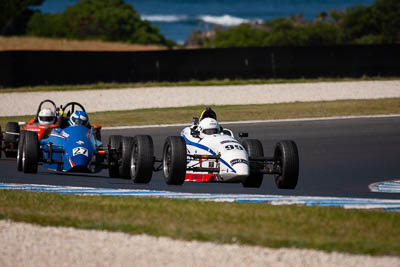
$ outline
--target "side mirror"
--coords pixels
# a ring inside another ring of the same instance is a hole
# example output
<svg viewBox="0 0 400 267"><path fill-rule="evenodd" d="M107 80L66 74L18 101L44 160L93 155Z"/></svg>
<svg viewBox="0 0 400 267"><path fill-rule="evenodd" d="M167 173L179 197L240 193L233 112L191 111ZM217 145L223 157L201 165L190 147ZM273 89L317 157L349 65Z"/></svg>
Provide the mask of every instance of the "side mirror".
<svg viewBox="0 0 400 267"><path fill-rule="evenodd" d="M240 132L239 135L240 138L248 137L248 133L242 132Z"/></svg>
<svg viewBox="0 0 400 267"><path fill-rule="evenodd" d="M199 123L199 118L195 117L193 117L192 121L193 125L198 125Z"/></svg>

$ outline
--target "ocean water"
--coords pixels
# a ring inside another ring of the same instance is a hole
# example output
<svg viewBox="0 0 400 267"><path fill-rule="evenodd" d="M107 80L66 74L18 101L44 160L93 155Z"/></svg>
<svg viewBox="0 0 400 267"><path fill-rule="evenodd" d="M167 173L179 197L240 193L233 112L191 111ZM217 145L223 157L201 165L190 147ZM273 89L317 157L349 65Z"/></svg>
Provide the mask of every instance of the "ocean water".
<svg viewBox="0 0 400 267"><path fill-rule="evenodd" d="M317 14L323 11L328 12L333 9L345 11L347 8L358 4L371 5L375 0L124 0L132 5L142 18L148 20L153 24L158 26L160 30L166 37L179 43L183 43L195 29L209 29L215 24L220 25L225 27L234 26L244 22L253 21L261 22L280 17L287 17L302 13L306 19L314 19ZM75 4L78 0L45 0L43 4L39 9L45 13L62 12L67 6Z"/></svg>

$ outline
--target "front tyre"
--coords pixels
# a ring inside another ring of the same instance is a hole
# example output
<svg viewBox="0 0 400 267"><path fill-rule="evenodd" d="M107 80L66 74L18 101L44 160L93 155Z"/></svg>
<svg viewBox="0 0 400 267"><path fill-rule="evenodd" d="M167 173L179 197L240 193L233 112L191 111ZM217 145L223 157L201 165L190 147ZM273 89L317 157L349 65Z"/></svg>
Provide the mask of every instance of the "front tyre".
<svg viewBox="0 0 400 267"><path fill-rule="evenodd" d="M121 178L128 179L130 178L130 169L132 148L133 142L133 138L131 137L122 137L121 144L122 144L121 157L121 164L119 167L119 174Z"/></svg>
<svg viewBox="0 0 400 267"><path fill-rule="evenodd" d="M275 183L279 189L293 189L297 186L299 171L299 159L297 146L295 142L290 140L284 140L286 141L281 141L277 143L274 154L274 161L280 171L280 174L275 175Z"/></svg>
<svg viewBox="0 0 400 267"><path fill-rule="evenodd" d="M164 178L167 184L172 185L181 185L184 183L186 172L186 165L187 155L186 144L183 137L177 136L169 136L166 140L164 145L163 154L163 168Z"/></svg>
<svg viewBox="0 0 400 267"><path fill-rule="evenodd" d="M154 148L152 137L148 135L138 135L133 138L132 152L131 157L130 172L131 178L134 183L149 183L151 180L153 172Z"/></svg>
<svg viewBox="0 0 400 267"><path fill-rule="evenodd" d="M39 157L39 146L38 137L37 133L29 131L26 131L24 135L23 151L22 156L22 169L24 173L37 173Z"/></svg>
<svg viewBox="0 0 400 267"><path fill-rule="evenodd" d="M22 162L23 157L23 153L25 138L25 131L23 131L20 133L19 144L18 142L17 159L17 170L19 171L23 171Z"/></svg>
<svg viewBox="0 0 400 267"><path fill-rule="evenodd" d="M250 160L249 160L250 174L249 176L245 178L242 182L243 187L250 188L258 188L261 186L263 179L263 173L260 173L260 167L258 163L259 162L250 162ZM247 152L249 157L249 159L252 157L263 157L264 155L262 143L258 140L254 139L247 139L242 142L243 146Z"/></svg>

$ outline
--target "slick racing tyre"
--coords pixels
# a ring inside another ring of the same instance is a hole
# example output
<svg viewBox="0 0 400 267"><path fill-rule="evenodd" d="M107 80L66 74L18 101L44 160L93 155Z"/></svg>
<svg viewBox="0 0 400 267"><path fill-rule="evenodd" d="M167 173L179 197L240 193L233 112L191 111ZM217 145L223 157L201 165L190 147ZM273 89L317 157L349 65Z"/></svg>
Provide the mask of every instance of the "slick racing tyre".
<svg viewBox="0 0 400 267"><path fill-rule="evenodd" d="M15 151L17 147L18 146L18 142L20 130L20 127L17 122L8 122L6 125L4 136L5 153L6 157L11 157L16 158L17 154ZM13 149L14 151L8 151L8 149Z"/></svg>
<svg viewBox="0 0 400 267"><path fill-rule="evenodd" d="M22 171L23 170L22 165L22 161L23 153L25 138L25 131L21 131L18 145L17 156L17 169L18 171Z"/></svg>
<svg viewBox="0 0 400 267"><path fill-rule="evenodd" d="M110 149L108 155L108 166L109 176L113 178L115 178L119 177L119 161L121 149L122 136L118 135L111 135L109 139L109 147Z"/></svg>
<svg viewBox="0 0 400 267"><path fill-rule="evenodd" d="M37 173L39 156L39 146L38 137L37 133L28 131L26 131L24 135L23 151L22 158L22 169L24 173Z"/></svg>
<svg viewBox="0 0 400 267"><path fill-rule="evenodd" d="M9 142L13 143L18 141L20 131L20 127L17 122L8 122L6 125L4 137L5 142Z"/></svg>
<svg viewBox="0 0 400 267"><path fill-rule="evenodd" d="M275 163L280 170L280 174L275 175L275 182L278 188L283 189L293 189L297 186L299 171L299 159L297 146L295 142L290 140L288 141L281 141L277 143L274 154L274 159Z"/></svg>
<svg viewBox="0 0 400 267"><path fill-rule="evenodd" d="M131 154L133 142L133 138L131 137L122 137L122 142L121 140L122 145L121 154L121 164L119 167L119 175L121 178L128 179L130 178L130 174Z"/></svg>
<svg viewBox="0 0 400 267"><path fill-rule="evenodd" d="M3 145L3 134L1 130L1 125L0 128L0 159L2 157Z"/></svg>
<svg viewBox="0 0 400 267"><path fill-rule="evenodd" d="M249 162L250 171L250 175L243 180L242 183L243 187L258 188L261 186L263 179L263 173L259 172L260 167L258 162ZM254 157L263 157L264 155L262 143L258 140L254 139L245 139L242 143L243 147L244 147L248 154L249 158Z"/></svg>
<svg viewBox="0 0 400 267"><path fill-rule="evenodd" d="M183 138L179 136L169 136L166 140L164 145L163 154L163 168L164 178L167 184L172 185L181 185L184 183L186 172L186 165L187 155L186 144Z"/></svg>
<svg viewBox="0 0 400 267"><path fill-rule="evenodd" d="M153 142L151 136L145 135L138 135L133 138L133 143L132 148L130 168L130 177L134 183L149 183L151 180L153 172L154 149Z"/></svg>

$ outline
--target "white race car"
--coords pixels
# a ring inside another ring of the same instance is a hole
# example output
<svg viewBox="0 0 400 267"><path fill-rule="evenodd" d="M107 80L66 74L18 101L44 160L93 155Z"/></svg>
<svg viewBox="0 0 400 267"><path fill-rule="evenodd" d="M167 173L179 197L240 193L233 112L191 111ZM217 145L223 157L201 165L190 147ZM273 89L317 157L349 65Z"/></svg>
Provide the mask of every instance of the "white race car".
<svg viewBox="0 0 400 267"><path fill-rule="evenodd" d="M281 141L277 143L272 157L264 157L263 147L260 141L255 139L241 139L249 135L245 133L239 133L240 141L236 140L231 130L222 128L215 119L210 118L206 118L198 122L198 118L194 118L193 125L183 129L180 136L170 136L166 139L164 147L162 163L158 169L163 171L166 184L181 185L185 181L242 183L244 187L261 187L264 174L268 174L275 175L275 181L278 188L287 189L294 189L297 185L299 170L299 162L297 146L294 141Z"/></svg>

